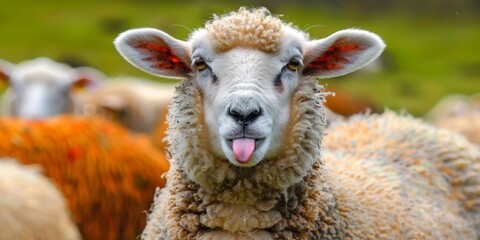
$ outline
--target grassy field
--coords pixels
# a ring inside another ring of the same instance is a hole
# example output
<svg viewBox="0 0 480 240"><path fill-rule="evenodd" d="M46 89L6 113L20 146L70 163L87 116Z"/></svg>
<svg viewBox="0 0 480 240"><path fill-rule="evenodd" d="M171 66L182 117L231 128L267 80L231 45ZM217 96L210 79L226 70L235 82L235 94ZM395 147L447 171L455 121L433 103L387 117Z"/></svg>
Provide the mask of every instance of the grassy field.
<svg viewBox="0 0 480 240"><path fill-rule="evenodd" d="M445 9L441 12L431 11L425 14L410 14L404 10L377 11L373 12L344 8L340 10L312 4L305 6L287 4L273 5L268 5L273 13L283 15L285 20L293 22L302 29L308 29L312 38L322 38L338 30L352 27L365 29L379 34L387 44L385 55L387 66L383 71L372 73L358 73L350 76L321 81L368 99L378 104L396 110L404 109L413 114L419 116L426 112L431 106L443 96L455 93L472 94L480 91L480 17L465 6L459 5L454 9ZM57 60L75 62L95 67L110 75L133 75L150 77L127 64L114 49L112 41L119 33L127 29L137 27L154 27L162 29L181 39L185 39L191 30L200 26L214 13L224 13L236 9L245 3L227 3L212 1L173 2L144 0L140 1L95 1L91 0L77 1L20 1L10 1L0 8L0 57L14 63L40 56L47 56Z"/></svg>

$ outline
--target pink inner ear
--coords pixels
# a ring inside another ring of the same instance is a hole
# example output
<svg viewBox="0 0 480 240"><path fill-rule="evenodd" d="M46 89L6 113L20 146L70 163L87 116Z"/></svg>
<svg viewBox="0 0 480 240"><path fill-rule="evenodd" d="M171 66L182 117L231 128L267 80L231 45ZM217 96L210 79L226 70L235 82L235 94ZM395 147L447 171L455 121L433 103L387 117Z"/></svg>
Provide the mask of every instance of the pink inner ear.
<svg viewBox="0 0 480 240"><path fill-rule="evenodd" d="M304 69L303 73L307 74L311 72L322 71L326 71L339 70L345 67L343 66L351 62L348 57L353 55L362 50L362 49L358 44L354 43L343 43L340 39L331 46L323 54L318 57L313 61Z"/></svg>
<svg viewBox="0 0 480 240"><path fill-rule="evenodd" d="M84 89L90 86L95 84L95 81L92 80L87 77L82 77L77 80L73 82L72 87L72 88L76 90L80 89Z"/></svg>
<svg viewBox="0 0 480 240"><path fill-rule="evenodd" d="M7 81L9 78L9 76L4 72L0 69L0 80L3 81Z"/></svg>
<svg viewBox="0 0 480 240"><path fill-rule="evenodd" d="M184 72L189 72L189 67L184 63L182 61L168 46L151 43L142 43L135 46L135 48L145 51L147 57L143 58L142 60L152 63L151 67L165 71L181 72L186 73Z"/></svg>

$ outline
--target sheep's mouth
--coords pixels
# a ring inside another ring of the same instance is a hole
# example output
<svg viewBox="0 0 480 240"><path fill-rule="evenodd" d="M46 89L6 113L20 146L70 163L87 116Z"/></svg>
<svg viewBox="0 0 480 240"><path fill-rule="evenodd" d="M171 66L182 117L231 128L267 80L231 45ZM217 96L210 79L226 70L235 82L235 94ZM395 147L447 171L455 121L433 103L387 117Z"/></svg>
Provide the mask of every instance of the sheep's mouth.
<svg viewBox="0 0 480 240"><path fill-rule="evenodd" d="M253 138L241 137L243 138L227 139L227 142L229 147L233 152L235 156L236 161L240 164L248 164L255 150L262 146L265 141L265 138L256 138L258 139Z"/></svg>

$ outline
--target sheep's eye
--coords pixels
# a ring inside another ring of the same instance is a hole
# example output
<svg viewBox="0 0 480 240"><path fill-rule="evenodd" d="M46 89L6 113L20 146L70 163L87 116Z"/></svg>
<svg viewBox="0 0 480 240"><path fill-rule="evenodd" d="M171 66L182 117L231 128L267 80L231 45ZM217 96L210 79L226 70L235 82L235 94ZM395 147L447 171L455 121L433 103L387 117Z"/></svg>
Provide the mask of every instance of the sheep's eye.
<svg viewBox="0 0 480 240"><path fill-rule="evenodd" d="M197 59L194 64L197 70L200 71L204 70L208 67L207 66L206 62L202 59Z"/></svg>
<svg viewBox="0 0 480 240"><path fill-rule="evenodd" d="M297 70L300 63L298 61L294 60L290 60L288 64L286 65L288 69L292 70L290 71L295 71Z"/></svg>

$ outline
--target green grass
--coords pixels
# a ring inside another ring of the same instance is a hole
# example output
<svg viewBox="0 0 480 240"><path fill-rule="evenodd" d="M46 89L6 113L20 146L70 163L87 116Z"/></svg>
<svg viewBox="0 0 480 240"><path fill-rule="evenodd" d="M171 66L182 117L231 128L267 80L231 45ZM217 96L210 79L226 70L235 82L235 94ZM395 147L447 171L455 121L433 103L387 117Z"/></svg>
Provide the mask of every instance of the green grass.
<svg viewBox="0 0 480 240"><path fill-rule="evenodd" d="M358 11L354 9L334 10L318 5L303 6L286 4L271 6L272 12L283 15L285 20L293 22L303 29L308 29L312 38L322 38L338 30L351 27L366 29L378 34L387 42L386 56L393 62L391 67L380 73L358 74L321 81L369 99L378 104L395 110L404 109L415 115L421 115L443 96L454 93L472 94L480 91L480 18L466 9L453 9L442 14L432 13L419 16L409 14L405 10L372 13ZM122 31L136 27L156 27L168 32L179 39L186 39L191 29L200 27L214 13L223 13L236 9L242 4L222 3L213 1L171 2L147 0L139 1L100 1L86 0L84 1L10 1L8 5L0 8L0 57L15 63L40 56L48 56L57 60L73 58L97 68L110 75L134 75L156 79L131 66L122 59L115 50L112 44L113 39Z"/></svg>

